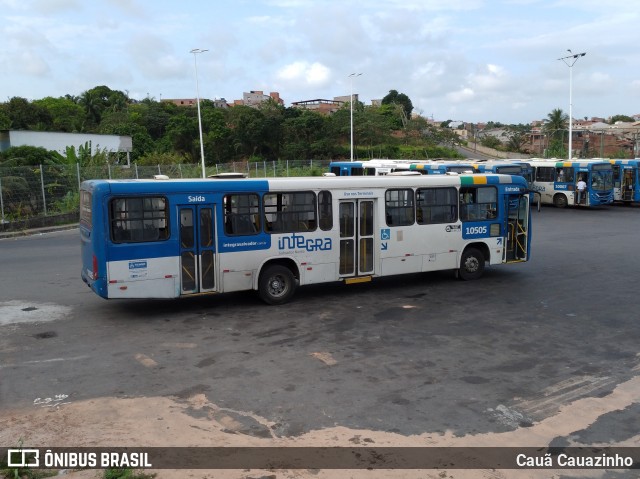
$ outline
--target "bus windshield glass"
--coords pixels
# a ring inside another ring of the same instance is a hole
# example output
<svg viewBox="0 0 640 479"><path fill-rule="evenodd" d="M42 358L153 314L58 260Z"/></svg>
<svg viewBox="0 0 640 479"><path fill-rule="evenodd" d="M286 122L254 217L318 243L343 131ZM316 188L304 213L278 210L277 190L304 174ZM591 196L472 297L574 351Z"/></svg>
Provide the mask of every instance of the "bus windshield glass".
<svg viewBox="0 0 640 479"><path fill-rule="evenodd" d="M613 188L613 172L611 168L606 165L593 165L592 180L591 188L595 190L607 190Z"/></svg>

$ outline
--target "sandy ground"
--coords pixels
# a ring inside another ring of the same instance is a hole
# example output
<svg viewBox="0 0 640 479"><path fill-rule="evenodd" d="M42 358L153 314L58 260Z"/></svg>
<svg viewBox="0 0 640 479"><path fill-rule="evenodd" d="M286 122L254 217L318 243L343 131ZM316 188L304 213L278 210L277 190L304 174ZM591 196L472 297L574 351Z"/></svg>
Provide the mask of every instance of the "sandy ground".
<svg viewBox="0 0 640 479"><path fill-rule="evenodd" d="M558 436L570 437L571 433L588 427L604 414L625 408L640 401L640 376L619 385L607 397L580 399L565 405L558 413L528 427L502 433L490 433L458 437L449 432L442 434L425 433L413 436L368 430L356 430L338 427L314 431L298 437L280 437L260 438L238 433L242 426L236 419L241 415L249 418L272 430L270 422L249 412L221 409L201 394L180 401L169 398L101 398L83 402L73 402L53 407L35 406L27 410L13 410L0 413L0 443L10 445L21 439L31 447L150 446L266 446L339 446L370 445L378 447L417 446L529 446L534 447L545 445ZM450 478L454 479L477 478L515 478L602 477L603 471L504 470L304 470L155 470L158 479L183 478L263 479L348 478L358 479L399 478ZM101 470L65 472L70 479L94 479L102 476ZM640 446L639 434L625 443L591 445L596 446Z"/></svg>

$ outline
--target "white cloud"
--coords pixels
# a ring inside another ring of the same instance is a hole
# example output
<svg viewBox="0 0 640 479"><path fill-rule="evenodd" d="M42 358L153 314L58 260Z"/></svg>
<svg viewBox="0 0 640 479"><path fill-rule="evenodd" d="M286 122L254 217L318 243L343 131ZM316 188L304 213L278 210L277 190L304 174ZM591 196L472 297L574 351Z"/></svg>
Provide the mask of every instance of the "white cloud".
<svg viewBox="0 0 640 479"><path fill-rule="evenodd" d="M330 77L331 73L330 69L324 65L318 62L310 63L303 61L297 61L282 68L277 72L276 77L280 80L288 83L291 82L303 82L308 85L313 86L321 86L327 83Z"/></svg>
<svg viewBox="0 0 640 479"><path fill-rule="evenodd" d="M452 91L446 95L446 99L454 103L461 103L468 102L474 99L476 95L472 89L468 87L464 87L456 91Z"/></svg>

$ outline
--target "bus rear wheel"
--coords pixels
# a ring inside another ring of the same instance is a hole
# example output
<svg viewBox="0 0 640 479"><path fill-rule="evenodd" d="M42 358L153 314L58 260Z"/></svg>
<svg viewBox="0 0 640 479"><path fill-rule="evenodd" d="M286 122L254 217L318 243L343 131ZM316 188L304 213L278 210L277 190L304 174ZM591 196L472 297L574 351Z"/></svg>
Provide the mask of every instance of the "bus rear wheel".
<svg viewBox="0 0 640 479"><path fill-rule="evenodd" d="M297 286L296 280L290 269L281 265L273 265L267 267L260 276L258 288L259 297L266 303L272 305L284 304L291 298L294 293Z"/></svg>
<svg viewBox="0 0 640 479"><path fill-rule="evenodd" d="M565 208L568 204L566 196L563 194L556 194L553 199L553 203L555 207L560 208Z"/></svg>
<svg viewBox="0 0 640 479"><path fill-rule="evenodd" d="M459 270L459 277L464 280L474 280L481 277L485 268L485 259L483 254L476 248L469 248L463 252Z"/></svg>

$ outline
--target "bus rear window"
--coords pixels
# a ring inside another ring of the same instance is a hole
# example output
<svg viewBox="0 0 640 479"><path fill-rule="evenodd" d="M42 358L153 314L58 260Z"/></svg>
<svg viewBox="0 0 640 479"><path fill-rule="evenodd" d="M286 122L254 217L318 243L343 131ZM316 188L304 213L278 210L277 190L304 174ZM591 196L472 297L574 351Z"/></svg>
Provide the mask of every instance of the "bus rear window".
<svg viewBox="0 0 640 479"><path fill-rule="evenodd" d="M168 217L168 205L165 197L128 197L112 199L110 206L110 231L112 240L117 243L143 242L165 240L169 238Z"/></svg>
<svg viewBox="0 0 640 479"><path fill-rule="evenodd" d="M86 227L91 228L92 224L92 193L88 191L81 191L80 206L80 222L84 224Z"/></svg>

